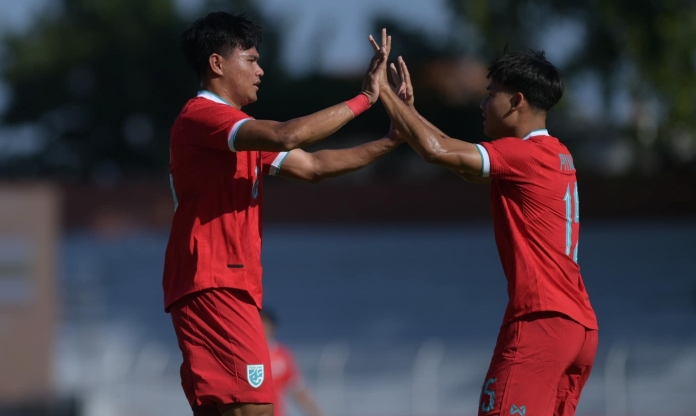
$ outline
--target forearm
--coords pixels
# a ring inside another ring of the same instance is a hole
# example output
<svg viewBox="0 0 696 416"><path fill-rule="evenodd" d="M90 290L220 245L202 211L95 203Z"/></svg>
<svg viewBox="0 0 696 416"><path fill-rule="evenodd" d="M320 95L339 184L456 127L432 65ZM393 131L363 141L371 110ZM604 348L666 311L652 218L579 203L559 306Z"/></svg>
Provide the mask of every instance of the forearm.
<svg viewBox="0 0 696 416"><path fill-rule="evenodd" d="M427 120L426 118L419 114L415 107L411 107L411 111L425 124L431 129L441 136L442 137L447 137L447 135L434 125Z"/></svg>
<svg viewBox="0 0 696 416"><path fill-rule="evenodd" d="M239 151L250 151L254 150L278 152L291 150L307 146L322 140L335 132L355 117L355 114L365 110L370 106L369 101L366 96L360 95L356 99L348 101L353 105L353 109L345 102L333 106L309 115L284 122L265 120L252 120L241 125L234 141L234 148Z"/></svg>
<svg viewBox="0 0 696 416"><path fill-rule="evenodd" d="M312 154L314 161L315 182L321 180L346 174L359 169L375 161L390 152L398 146L398 143L389 138L383 138L351 148L335 150L324 150L318 151Z"/></svg>
<svg viewBox="0 0 696 416"><path fill-rule="evenodd" d="M404 138L414 150L427 160L440 151L442 151L439 140L441 132L434 130L425 123L414 109L408 107L388 88L383 88L380 93L380 98L385 108L396 128L404 133Z"/></svg>
<svg viewBox="0 0 696 416"><path fill-rule="evenodd" d="M280 124L278 127L280 135L288 142L288 149L300 148L308 146L317 142L329 136L337 131L355 117L353 113L346 103L344 102L325 109L303 117L296 118Z"/></svg>
<svg viewBox="0 0 696 416"><path fill-rule="evenodd" d="M472 173L480 172L482 164L482 158L475 144L451 138L435 128L431 128L426 122L422 121L415 111L405 105L389 88L381 89L380 97L394 124L394 128L401 132L405 141L427 162L450 169Z"/></svg>

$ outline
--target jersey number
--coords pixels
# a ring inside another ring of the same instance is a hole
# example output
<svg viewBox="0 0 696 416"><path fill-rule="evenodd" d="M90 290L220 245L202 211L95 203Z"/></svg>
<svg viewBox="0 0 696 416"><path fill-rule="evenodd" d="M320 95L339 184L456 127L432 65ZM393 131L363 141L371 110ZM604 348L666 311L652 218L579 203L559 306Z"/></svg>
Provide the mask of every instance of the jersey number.
<svg viewBox="0 0 696 416"><path fill-rule="evenodd" d="M577 182L569 183L565 194L564 199L566 206L566 237L565 254L570 256L572 243L572 223L579 223L579 203ZM572 258L577 263L578 246L579 240L575 245ZM571 186L572 188L572 194L571 191Z"/></svg>
<svg viewBox="0 0 696 416"><path fill-rule="evenodd" d="M498 380L495 378L489 378L484 384L481 395L481 411L485 413L491 412L494 408L495 404L495 399L496 395L494 390L489 389L491 384L495 383ZM487 404L485 400L484 395L488 395Z"/></svg>

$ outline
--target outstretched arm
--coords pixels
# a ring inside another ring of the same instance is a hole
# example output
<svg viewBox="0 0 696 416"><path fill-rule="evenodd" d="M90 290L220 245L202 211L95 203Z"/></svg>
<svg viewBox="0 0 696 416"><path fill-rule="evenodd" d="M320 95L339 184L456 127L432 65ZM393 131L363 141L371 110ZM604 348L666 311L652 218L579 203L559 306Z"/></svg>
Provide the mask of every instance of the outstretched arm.
<svg viewBox="0 0 696 416"><path fill-rule="evenodd" d="M423 122L407 107L400 100L388 86L380 89L380 97L384 106L396 128L404 132L404 140L408 142L420 156L429 163L434 164L457 171L475 174L480 174L482 167L482 157L475 144L470 143L450 138L431 128Z"/></svg>
<svg viewBox="0 0 696 416"><path fill-rule="evenodd" d="M324 179L343 175L359 169L375 161L395 149L401 142L394 138L387 137L351 148L332 150L322 150L310 153L300 149L295 149L289 152L279 169L278 175L316 183Z"/></svg>
<svg viewBox="0 0 696 416"><path fill-rule="evenodd" d="M371 61L363 82L363 92L353 99L333 106L309 115L284 122L261 120L250 120L241 125L231 146L238 150L285 151L307 146L317 142L331 135L355 117L370 107L379 97L379 75L377 71L381 64L387 61L391 42L390 36L384 50L377 50Z"/></svg>
<svg viewBox="0 0 696 416"><path fill-rule="evenodd" d="M241 126L234 141L234 148L240 151L249 150L272 151L287 151L315 143L333 134L356 116L347 103L344 102L309 115L284 122L265 120L250 120ZM362 100L363 107L367 108L371 104L365 94L362 99L359 95L355 100L359 105Z"/></svg>
<svg viewBox="0 0 696 416"><path fill-rule="evenodd" d="M448 168L461 177L470 182L481 183L487 183L489 178L480 178L482 160L475 145L451 138L419 114L414 106L414 93L409 71L403 59L398 57L398 68L392 63L389 68L391 86L380 79L381 93L380 97L391 118L395 130L402 133L401 137L411 145L426 161ZM386 77L386 66L382 64L381 77ZM371 43L376 52L380 47L371 39Z"/></svg>

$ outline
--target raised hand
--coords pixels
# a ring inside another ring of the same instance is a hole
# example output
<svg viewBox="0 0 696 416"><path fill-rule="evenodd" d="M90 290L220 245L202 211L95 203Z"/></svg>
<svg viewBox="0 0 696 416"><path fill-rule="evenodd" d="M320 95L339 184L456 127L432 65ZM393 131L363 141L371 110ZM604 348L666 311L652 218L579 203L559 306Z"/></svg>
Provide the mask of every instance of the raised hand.
<svg viewBox="0 0 696 416"><path fill-rule="evenodd" d="M388 86L387 71L386 72L388 58L391 48L391 36L387 35L386 29L382 29L382 46L378 45L372 36L369 36L369 40L375 52L363 82L363 91L368 97L371 103L377 102L379 96L379 92L380 88Z"/></svg>
<svg viewBox="0 0 696 416"><path fill-rule="evenodd" d="M412 108L414 105L414 92L409 72L405 62L402 57L398 57L398 71L395 64L393 63L389 66L390 72L390 86L392 90L407 106Z"/></svg>

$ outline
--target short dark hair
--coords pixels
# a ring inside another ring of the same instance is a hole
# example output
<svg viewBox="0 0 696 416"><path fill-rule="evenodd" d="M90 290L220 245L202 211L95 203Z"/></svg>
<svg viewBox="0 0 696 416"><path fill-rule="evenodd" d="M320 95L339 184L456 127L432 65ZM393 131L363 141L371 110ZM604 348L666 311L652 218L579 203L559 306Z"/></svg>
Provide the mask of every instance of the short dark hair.
<svg viewBox="0 0 696 416"><path fill-rule="evenodd" d="M498 82L505 87L522 93L533 108L547 112L560 101L563 94L564 86L560 70L547 60L543 51L536 52L531 50L527 52L518 52L506 53L488 68L488 78Z"/></svg>
<svg viewBox="0 0 696 416"><path fill-rule="evenodd" d="M207 71L209 57L214 53L225 55L239 47L244 50L259 46L262 40L262 29L258 24L250 20L245 14L238 15L222 12L213 12L204 17L197 20L181 34L181 48L187 61L201 79Z"/></svg>

